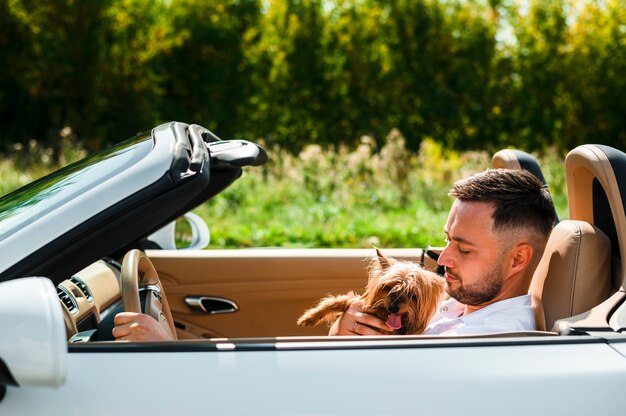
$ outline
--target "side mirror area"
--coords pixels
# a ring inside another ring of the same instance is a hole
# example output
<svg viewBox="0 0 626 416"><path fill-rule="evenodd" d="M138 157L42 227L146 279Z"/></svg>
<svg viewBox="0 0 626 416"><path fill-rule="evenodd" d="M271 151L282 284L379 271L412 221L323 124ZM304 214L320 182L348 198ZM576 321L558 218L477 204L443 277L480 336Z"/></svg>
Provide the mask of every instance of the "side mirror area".
<svg viewBox="0 0 626 416"><path fill-rule="evenodd" d="M49 279L41 277L28 277L0 283L0 328L2 328L2 342L0 342L0 398L5 394L7 385L22 387L39 386L58 387L64 383L67 369L67 347L66 332L62 310L56 289Z"/></svg>
<svg viewBox="0 0 626 416"><path fill-rule="evenodd" d="M148 241L157 244L159 248L167 250L185 249L186 250L201 250L207 247L210 242L210 235L209 228L201 217L193 213L189 212L183 216L160 229L148 237ZM177 236L180 230L186 236L189 241L187 246L177 247Z"/></svg>

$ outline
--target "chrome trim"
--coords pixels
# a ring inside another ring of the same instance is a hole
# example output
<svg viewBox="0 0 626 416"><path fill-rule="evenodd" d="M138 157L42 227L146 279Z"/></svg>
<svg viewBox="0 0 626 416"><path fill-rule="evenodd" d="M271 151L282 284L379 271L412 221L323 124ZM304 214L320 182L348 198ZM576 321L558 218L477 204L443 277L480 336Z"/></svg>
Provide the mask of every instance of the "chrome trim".
<svg viewBox="0 0 626 416"><path fill-rule="evenodd" d="M146 291L150 291L154 293L155 296L157 296L158 300L161 301L161 290L159 286L155 285L145 285L147 286L143 286L139 287L139 293Z"/></svg>
<svg viewBox="0 0 626 416"><path fill-rule="evenodd" d="M192 311L197 313L214 314L232 313L238 311L238 307L236 303L230 300L218 297L202 296L188 296L184 298L186 303ZM221 303L225 305L226 307L222 309L214 310L207 310L203 304L203 300Z"/></svg>
<svg viewBox="0 0 626 416"><path fill-rule="evenodd" d="M97 330L98 329L92 329L94 330L89 330L78 333L73 335L68 341L68 343L83 343L92 341L92 337L93 337Z"/></svg>
<svg viewBox="0 0 626 416"><path fill-rule="evenodd" d="M69 314L76 315L79 311L79 307L77 302L74 296L70 290L61 284L57 288L57 297ZM60 297L58 291L61 290L67 297L71 303L74 309L69 308Z"/></svg>

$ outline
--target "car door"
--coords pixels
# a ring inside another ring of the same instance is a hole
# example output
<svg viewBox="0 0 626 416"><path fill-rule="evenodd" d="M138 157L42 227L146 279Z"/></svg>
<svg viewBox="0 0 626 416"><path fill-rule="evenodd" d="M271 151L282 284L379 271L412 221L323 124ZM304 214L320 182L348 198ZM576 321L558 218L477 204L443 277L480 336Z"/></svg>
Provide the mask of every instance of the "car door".
<svg viewBox="0 0 626 416"><path fill-rule="evenodd" d="M376 253L373 249L294 249L264 248L260 249L219 250L148 250L147 254L153 262L163 284L181 338L246 337L259 337L324 335L328 333L328 327L322 325L312 328L299 327L295 324L299 316L323 297L329 294L341 294L349 291L362 292L367 280L367 259ZM415 261L421 261L422 249L383 249L384 255ZM437 264L431 259L430 267Z"/></svg>
<svg viewBox="0 0 626 416"><path fill-rule="evenodd" d="M612 345L623 346L624 335L610 341L594 336L488 337L427 338L416 336L351 339L328 338L194 341L160 344L95 343L69 346L67 357L67 377L63 385L56 389L43 387L21 388L9 386L0 405L0 414L56 415L77 414L101 415L116 414L341 415L529 415L557 415L624 414L624 405L620 399L626 380L626 359Z"/></svg>

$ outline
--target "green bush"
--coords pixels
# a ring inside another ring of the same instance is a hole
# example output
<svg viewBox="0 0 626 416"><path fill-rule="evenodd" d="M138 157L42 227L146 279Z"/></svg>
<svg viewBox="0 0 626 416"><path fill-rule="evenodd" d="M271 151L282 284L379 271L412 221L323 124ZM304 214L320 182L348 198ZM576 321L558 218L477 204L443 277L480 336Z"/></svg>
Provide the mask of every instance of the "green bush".
<svg viewBox="0 0 626 416"><path fill-rule="evenodd" d="M325 150L318 145L308 145L296 156L276 146L268 148L270 159L265 166L246 168L243 176L223 192L194 210L211 228L211 248L258 247L278 246L293 247L420 247L443 244L443 227L452 199L446 194L454 181L489 167L491 155L485 151L457 152L445 149L433 140L424 140L418 152L412 152L406 148L405 138L396 131L391 131L381 148L377 148L372 138L364 136L355 151L343 146L334 151ZM27 149L18 149L24 156L19 163L12 159L0 159L0 192L4 194L45 174L57 166L50 159L51 150L32 143ZM551 189L560 217L566 218L567 203L563 165L564 155L553 149L537 155ZM86 152L66 144L64 153L67 164L83 157Z"/></svg>
<svg viewBox="0 0 626 416"><path fill-rule="evenodd" d="M15 0L0 2L0 152L10 152L14 143L25 145L33 139L52 149L56 160L62 148L62 131L69 127L75 139L91 151L149 129L163 121L176 120L205 125L222 137L260 138L298 155L309 144L319 144L325 148L356 147L362 134L370 136L380 147L389 131L396 128L406 137L406 147L417 152L423 140L432 140L452 150L490 150L510 146L538 152L554 146L564 151L586 142L602 143L623 149L626 145L626 12L624 0L587 1L569 0L491 1L467 0L176 0L147 1L141 0L72 1Z"/></svg>
<svg viewBox="0 0 626 416"><path fill-rule="evenodd" d="M487 169L490 165L490 153L476 151L460 153L444 149L432 140L424 140L418 152L410 152L405 147L404 138L396 132L392 132L381 149L376 149L371 138L364 137L359 147L353 152L342 146L337 152L327 151L316 145L309 145L297 156L276 148L270 149L270 160L266 166L246 170L244 176L224 192L195 210L207 221L211 230L213 248L274 246L307 247L418 247L444 244L443 227L452 200L447 193L453 182L472 173ZM542 165L561 218L567 217L567 204L563 166L564 155L554 150L536 156Z"/></svg>

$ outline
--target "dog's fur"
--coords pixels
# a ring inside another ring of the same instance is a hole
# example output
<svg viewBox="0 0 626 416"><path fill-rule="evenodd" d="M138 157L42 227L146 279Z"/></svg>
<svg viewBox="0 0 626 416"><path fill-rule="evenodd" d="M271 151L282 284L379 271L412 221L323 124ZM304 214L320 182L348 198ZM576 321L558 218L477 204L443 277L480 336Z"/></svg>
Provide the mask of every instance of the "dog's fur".
<svg viewBox="0 0 626 416"><path fill-rule="evenodd" d="M442 276L424 269L414 262L400 261L390 257L386 257L376 248L376 255L370 261L368 282L364 294L360 296L353 292L343 295L325 297L314 307L306 311L296 322L301 326L314 326L323 321L330 324L354 302L360 300L363 304L363 312L373 315L384 321L388 320L392 314L401 315L402 326L398 329L389 328L391 334L420 334L424 331L435 312L438 302L442 299L445 289L445 280Z"/></svg>

